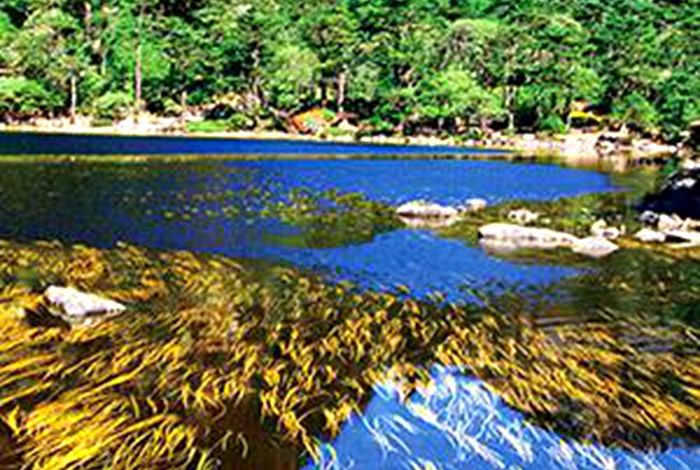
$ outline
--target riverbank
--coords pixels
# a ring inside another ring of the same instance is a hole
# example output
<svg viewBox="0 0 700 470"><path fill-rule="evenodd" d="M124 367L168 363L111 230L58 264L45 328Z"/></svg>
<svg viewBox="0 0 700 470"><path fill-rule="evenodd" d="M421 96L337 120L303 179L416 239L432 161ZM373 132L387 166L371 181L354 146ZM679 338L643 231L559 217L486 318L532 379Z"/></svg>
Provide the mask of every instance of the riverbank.
<svg viewBox="0 0 700 470"><path fill-rule="evenodd" d="M0 132L51 133L77 135L177 137L231 139L244 139L266 141L325 142L344 144L395 145L399 146L446 147L491 149L519 157L555 158L588 166L600 159L611 160L619 166L632 161L659 161L672 156L691 159L695 152L687 146L666 143L651 139L638 137L624 131L616 132L599 131L595 132L574 131L561 135L527 134L507 135L495 132L483 139L467 139L460 136L412 136L360 135L339 126L339 132L332 132L328 129L315 135L271 130L251 131L189 132L184 122L177 118L165 118L146 116L137 123L130 119L118 122L110 126L94 127L86 117L72 124L66 119L40 119L31 124L19 125L0 125Z"/></svg>

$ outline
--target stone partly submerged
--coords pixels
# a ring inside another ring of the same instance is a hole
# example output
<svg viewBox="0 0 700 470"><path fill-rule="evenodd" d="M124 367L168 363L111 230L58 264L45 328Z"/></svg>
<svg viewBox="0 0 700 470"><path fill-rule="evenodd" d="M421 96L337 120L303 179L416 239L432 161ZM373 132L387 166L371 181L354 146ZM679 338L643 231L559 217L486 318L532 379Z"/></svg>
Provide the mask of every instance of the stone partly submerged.
<svg viewBox="0 0 700 470"><path fill-rule="evenodd" d="M509 252L524 249L554 249L561 248L570 249L576 253L597 258L607 256L618 249L617 245L602 237L589 237L582 239L566 233L544 228L528 227L504 223L495 223L482 226L479 230L480 244L487 250L497 252Z"/></svg>
<svg viewBox="0 0 700 470"><path fill-rule="evenodd" d="M648 228L643 228L634 235L635 239L636 239L644 243L662 243L666 241L666 235L662 232Z"/></svg>
<svg viewBox="0 0 700 470"><path fill-rule="evenodd" d="M407 226L417 228L439 228L448 226L458 221L461 215L482 210L487 207L487 201L479 198L473 198L466 201L458 207L444 206L439 204L421 200L411 201L400 206L396 210L396 214Z"/></svg>
<svg viewBox="0 0 700 470"><path fill-rule="evenodd" d="M672 230L664 233L666 239L670 241L679 243L681 247L696 247L700 246L700 232L691 231L687 230Z"/></svg>
<svg viewBox="0 0 700 470"><path fill-rule="evenodd" d="M401 217L414 218L439 219L445 219L457 217L459 215L459 211L455 208L425 201L411 201L398 207L396 211L397 215Z"/></svg>
<svg viewBox="0 0 700 470"><path fill-rule="evenodd" d="M108 317L119 315L126 311L127 307L118 302L92 294L82 292L76 289L68 287L49 286L44 293L44 298L47 304L47 309L51 314L59 317L70 324L75 325L82 325L91 324Z"/></svg>
<svg viewBox="0 0 700 470"><path fill-rule="evenodd" d="M482 240L488 240L510 242L521 244L523 248L569 248L576 242L577 238L567 233L551 230L547 228L525 227L513 224L496 223L485 225L479 229L479 235Z"/></svg>
<svg viewBox="0 0 700 470"><path fill-rule="evenodd" d="M613 240L617 239L624 234L624 226L621 228L609 226L606 221L601 219L593 223L590 230L592 236L595 237L605 238L609 240Z"/></svg>
<svg viewBox="0 0 700 470"><path fill-rule="evenodd" d="M527 225L531 224L535 222L539 219L540 215L527 209L522 208L520 209L513 210L508 213L508 219L516 224L523 225Z"/></svg>
<svg viewBox="0 0 700 470"><path fill-rule="evenodd" d="M605 237L599 236L593 236L581 239L577 239L571 248L573 252L579 254L595 258L600 258L605 257L613 253L619 249L617 245Z"/></svg>
<svg viewBox="0 0 700 470"><path fill-rule="evenodd" d="M488 204L486 200L481 198L472 198L465 201L462 205L458 207L459 213L472 212L477 212L486 209Z"/></svg>

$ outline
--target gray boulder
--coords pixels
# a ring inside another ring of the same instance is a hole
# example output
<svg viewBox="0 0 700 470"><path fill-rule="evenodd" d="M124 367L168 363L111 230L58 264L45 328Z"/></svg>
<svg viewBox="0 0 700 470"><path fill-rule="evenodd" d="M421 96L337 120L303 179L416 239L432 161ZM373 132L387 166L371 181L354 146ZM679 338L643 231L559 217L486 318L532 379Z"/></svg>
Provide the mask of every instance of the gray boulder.
<svg viewBox="0 0 700 470"><path fill-rule="evenodd" d="M488 204L486 200L481 198L472 198L465 201L462 205L457 208L460 213L469 212L477 212L486 209Z"/></svg>
<svg viewBox="0 0 700 470"><path fill-rule="evenodd" d="M481 227L479 230L479 235L482 240L487 241L503 242L503 244L521 248L536 248L549 249L561 247L570 247L576 242L577 238L573 235L544 228L525 227L518 225L503 223L493 223Z"/></svg>

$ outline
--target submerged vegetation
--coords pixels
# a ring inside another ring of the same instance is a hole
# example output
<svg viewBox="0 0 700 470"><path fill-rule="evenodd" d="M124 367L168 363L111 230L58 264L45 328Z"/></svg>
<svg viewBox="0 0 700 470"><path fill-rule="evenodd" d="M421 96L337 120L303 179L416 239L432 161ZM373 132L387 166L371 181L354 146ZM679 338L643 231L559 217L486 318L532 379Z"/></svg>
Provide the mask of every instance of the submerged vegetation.
<svg viewBox="0 0 700 470"><path fill-rule="evenodd" d="M353 412L361 412L373 386L391 379L403 383L405 396L428 379L427 369L437 363L457 367L490 383L511 407L524 411L531 421L575 439L634 449L654 449L681 441L700 443L700 361L697 329L671 318L653 324L613 303L587 306L587 322L565 322L566 308L546 293L508 292L484 298L479 305L446 303L439 295L422 301L405 298L406 291L388 292L360 291L345 283L331 283L289 268L255 265L218 257L179 252L162 253L124 245L105 250L43 242L26 245L3 241L0 247L0 336L0 461L49 469L86 468L291 468L304 456L318 456L319 438L337 436L342 422ZM129 306L128 313L88 329L42 324L30 316L42 301L41 292L48 284L68 285L118 300ZM684 306L700 302L697 286L690 277L683 282ZM604 280L610 289L629 290L634 277L614 274ZM667 283L691 274L668 265L671 278L635 278L639 283ZM660 315L667 309L664 303L645 306ZM674 292L668 291L667 302L678 302Z"/></svg>
<svg viewBox="0 0 700 470"><path fill-rule="evenodd" d="M304 245L322 248L366 242L381 233L397 229L404 225L398 220L393 207L370 200L359 193L348 193L340 194L334 190L325 191L319 195L304 189L295 189L282 201L271 204L263 211L263 215L277 218L286 223L300 228L303 234L301 241Z"/></svg>

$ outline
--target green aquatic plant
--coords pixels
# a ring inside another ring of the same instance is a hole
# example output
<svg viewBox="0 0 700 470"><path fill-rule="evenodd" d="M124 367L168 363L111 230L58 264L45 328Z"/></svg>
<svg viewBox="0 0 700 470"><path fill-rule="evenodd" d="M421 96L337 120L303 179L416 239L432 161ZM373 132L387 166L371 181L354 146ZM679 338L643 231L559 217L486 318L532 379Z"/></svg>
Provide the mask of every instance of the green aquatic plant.
<svg viewBox="0 0 700 470"><path fill-rule="evenodd" d="M328 190L318 194L306 189L299 188L291 191L284 200L268 204L263 214L269 217L275 217L302 230L302 236L297 238L299 244L315 247L332 247L369 241L378 234L398 229L403 226L392 207L386 204L371 200L359 193L340 193L334 190Z"/></svg>

